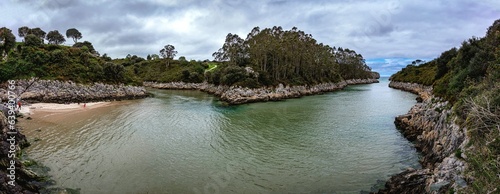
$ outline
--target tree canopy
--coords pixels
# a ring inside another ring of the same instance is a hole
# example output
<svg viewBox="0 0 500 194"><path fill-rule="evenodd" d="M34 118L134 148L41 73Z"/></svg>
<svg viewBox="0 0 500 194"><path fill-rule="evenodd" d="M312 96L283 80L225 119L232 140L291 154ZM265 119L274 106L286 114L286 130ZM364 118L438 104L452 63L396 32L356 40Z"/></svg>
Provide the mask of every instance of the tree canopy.
<svg viewBox="0 0 500 194"><path fill-rule="evenodd" d="M38 37L40 40L41 38L42 44L44 39L45 39L47 33L40 28L38 27L36 28L31 29L29 33L34 35Z"/></svg>
<svg viewBox="0 0 500 194"><path fill-rule="evenodd" d="M167 66L169 66L170 60L174 58L178 52L176 50L175 52L175 47L173 45L167 44L169 45L164 46L164 48L163 48L159 51L162 57L166 59L167 59Z"/></svg>
<svg viewBox="0 0 500 194"><path fill-rule="evenodd" d="M16 43L15 37L11 30L5 27L1 27L3 28L0 28L0 57L2 57L8 54L11 49L14 48L14 47Z"/></svg>
<svg viewBox="0 0 500 194"><path fill-rule="evenodd" d="M272 28L267 28L262 30L258 27L253 28L251 32L247 35L246 39L242 39L238 35L229 33L226 37L224 44L213 56L216 61L225 62L228 66L245 67L249 67L257 71L261 79L257 81L264 85L276 84L278 82L296 84L305 84L340 81L342 79L367 78L372 77L371 70L366 64L362 56L353 50L333 47L319 43L309 34L299 30L295 27L290 30L284 30L280 27L276 26ZM231 70L231 72L240 72L236 71Z"/></svg>
<svg viewBox="0 0 500 194"><path fill-rule="evenodd" d="M30 30L30 28L26 26L23 26L18 29L18 33L19 37L23 38L29 34Z"/></svg>
<svg viewBox="0 0 500 194"><path fill-rule="evenodd" d="M76 44L78 40L82 38L82 34L76 29L75 28L71 28L66 31L66 37L68 38L72 38L75 43Z"/></svg>
<svg viewBox="0 0 500 194"><path fill-rule="evenodd" d="M61 33L58 32L58 30L55 30L51 31L47 34L46 39L48 40L49 44L54 44L58 45L64 43L66 41L64 37Z"/></svg>

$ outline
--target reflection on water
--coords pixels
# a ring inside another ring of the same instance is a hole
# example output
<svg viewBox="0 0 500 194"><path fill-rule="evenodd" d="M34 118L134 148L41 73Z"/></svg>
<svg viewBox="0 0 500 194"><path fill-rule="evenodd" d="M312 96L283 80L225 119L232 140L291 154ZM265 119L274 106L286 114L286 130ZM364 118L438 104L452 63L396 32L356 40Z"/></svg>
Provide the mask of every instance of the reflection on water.
<svg viewBox="0 0 500 194"><path fill-rule="evenodd" d="M416 152L394 127L393 122L394 116L405 113L414 102L414 95L388 88L386 81L376 84L351 86L341 91L279 102L259 103L237 106L224 106L212 96L196 91L174 91L152 90L156 97L141 100L122 102L118 105L99 108L58 118L37 119L24 123L28 138L41 138L28 149L29 155L49 166L59 187L81 188L82 193L293 193L301 192L310 193L350 192L369 191L378 180L383 180L407 167L418 167ZM42 131L36 132L39 127Z"/></svg>

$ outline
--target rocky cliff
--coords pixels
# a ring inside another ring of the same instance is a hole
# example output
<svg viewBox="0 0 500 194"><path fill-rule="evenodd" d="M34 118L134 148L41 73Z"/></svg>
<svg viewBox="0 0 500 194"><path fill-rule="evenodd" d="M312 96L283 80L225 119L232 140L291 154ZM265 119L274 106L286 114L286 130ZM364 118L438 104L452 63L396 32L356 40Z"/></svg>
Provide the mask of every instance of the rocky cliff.
<svg viewBox="0 0 500 194"><path fill-rule="evenodd" d="M378 83L378 79L354 79L352 80L348 80L336 83L325 83L309 86L306 85L302 86L285 86L280 84L276 87L249 88L245 88L237 86L218 86L206 83L189 83L179 82L167 83L145 82L144 86L162 89L181 89L198 90L212 94L218 97L222 100L231 104L241 104L255 102L276 101L291 98L297 98L303 96L323 93L342 89L348 85L374 83Z"/></svg>
<svg viewBox="0 0 500 194"><path fill-rule="evenodd" d="M390 87L411 92L419 95L417 102L407 114L396 117L395 122L396 126L407 139L413 142L418 151L422 154L420 161L424 169L409 169L392 177L386 184L386 188L378 192L381 193L446 193L452 190L456 191L466 186L466 183L462 175L467 165L461 158L467 157L461 153L468 141L466 133L466 129L455 124L456 116L452 116L451 106L448 102L444 101L439 98L432 95L432 87L412 83L390 82Z"/></svg>
<svg viewBox="0 0 500 194"><path fill-rule="evenodd" d="M115 100L128 99L143 98L149 95L143 87L119 85L111 85L99 83L96 83L88 85L79 84L69 81L45 80L32 79L30 80L16 80L16 87L13 91L16 95L21 97L22 100L29 102L49 102L58 103L81 102L103 101L108 100ZM0 97L3 101L7 101L7 85L0 86Z"/></svg>

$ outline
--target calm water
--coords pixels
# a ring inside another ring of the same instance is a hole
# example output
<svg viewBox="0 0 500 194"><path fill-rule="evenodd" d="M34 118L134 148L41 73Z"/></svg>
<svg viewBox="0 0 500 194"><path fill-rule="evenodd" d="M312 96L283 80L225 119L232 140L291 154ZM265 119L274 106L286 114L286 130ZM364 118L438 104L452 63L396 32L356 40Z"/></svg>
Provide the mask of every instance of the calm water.
<svg viewBox="0 0 500 194"><path fill-rule="evenodd" d="M60 121L44 122L33 120L28 123L25 132L31 138L39 137L41 141L35 142L27 151L31 157L42 162L51 169L50 173L61 187L80 188L82 193L317 193L357 193L370 190L380 180L386 181L391 174L397 173L408 167L418 167L418 154L394 127L393 120L396 115L406 113L414 103L415 95L388 88L386 79L378 84L351 86L342 91L278 102L260 103L229 107L224 106L212 96L196 91L177 91L153 90L154 98L125 102L119 105L94 109L85 113L69 115ZM41 133L34 130L41 129Z"/></svg>

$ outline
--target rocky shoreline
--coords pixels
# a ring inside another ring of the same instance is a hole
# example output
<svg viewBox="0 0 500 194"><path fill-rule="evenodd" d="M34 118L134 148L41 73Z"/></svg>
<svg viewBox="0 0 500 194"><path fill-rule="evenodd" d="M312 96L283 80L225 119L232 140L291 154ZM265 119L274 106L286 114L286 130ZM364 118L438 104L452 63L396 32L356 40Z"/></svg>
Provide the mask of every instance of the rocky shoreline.
<svg viewBox="0 0 500 194"><path fill-rule="evenodd" d="M204 82L205 83L191 83L177 82L167 83L145 82L142 84L145 86L160 89L191 90L198 90L212 94L220 98L221 100L233 105L255 102L277 101L292 98L298 98L304 96L311 95L340 90L349 85L361 84L378 83L378 79L353 79L351 80L347 80L336 83L325 83L309 86L306 85L302 86L285 86L281 83L276 87L249 88L245 88L238 86L218 86Z"/></svg>
<svg viewBox="0 0 500 194"><path fill-rule="evenodd" d="M2 128L0 154L1 154L0 161L0 193L25 194L38 193L44 184L43 178L25 166L25 162L20 159L22 149L29 146L28 142L25 135L21 134L18 128L10 131L8 121L4 114L0 114L0 128ZM8 158L9 152L15 150L16 154L15 159ZM15 175L15 182L10 182L13 184L9 184L12 175ZM15 132L15 135L8 134L8 132ZM14 170L8 170L8 168L12 169ZM14 138L15 142L12 142Z"/></svg>
<svg viewBox="0 0 500 194"><path fill-rule="evenodd" d="M422 169L409 169L399 174L393 176L378 193L448 193L450 190L457 191L467 186L462 173L468 165L461 158L467 158L463 153L464 146L469 142L466 133L466 129L455 124L456 116L452 115L451 107L448 102L432 95L432 87L418 84L410 83L395 82L391 81L389 87L411 92L420 95L417 98L417 104L413 106L407 114L396 117L395 121L395 125L408 140L413 142L416 148L422 155L420 162L423 167Z"/></svg>
<svg viewBox="0 0 500 194"><path fill-rule="evenodd" d="M91 102L101 101L118 100L135 99L148 97L150 95L143 87L120 85L112 85L100 83L96 83L88 85L79 84L69 81L45 80L41 80L34 78L27 80L15 80L16 88L12 91L24 101L31 103L42 102L52 103ZM0 88L0 98L3 101L7 101L7 83L4 83Z"/></svg>
<svg viewBox="0 0 500 194"><path fill-rule="evenodd" d="M144 87L129 86L121 85L112 85L97 83L87 85L79 84L69 81L45 80L40 80L36 78L28 80L15 80L14 87L16 88L7 90L9 83L4 83L0 84L0 98L3 102L7 102L10 94L14 93L13 97L17 99L18 96L23 102L34 103L42 102L51 103L70 103L120 100L144 98L150 96ZM25 158L22 153L22 149L30 145L26 138L17 126L14 130L9 129L9 124L5 113L0 115L0 128L2 129L0 150L1 154L0 161L0 193L24 194L45 192L46 193L68 193L72 189L52 188L48 189L47 186L53 183L45 172L36 172L31 168L44 168L43 166L39 166L36 162ZM15 171L15 182L10 182L11 170L7 170L12 167L11 163L14 163ZM16 150L16 156L13 160L8 157L11 150ZM15 132L15 135L8 134ZM15 142L12 140L14 136Z"/></svg>

